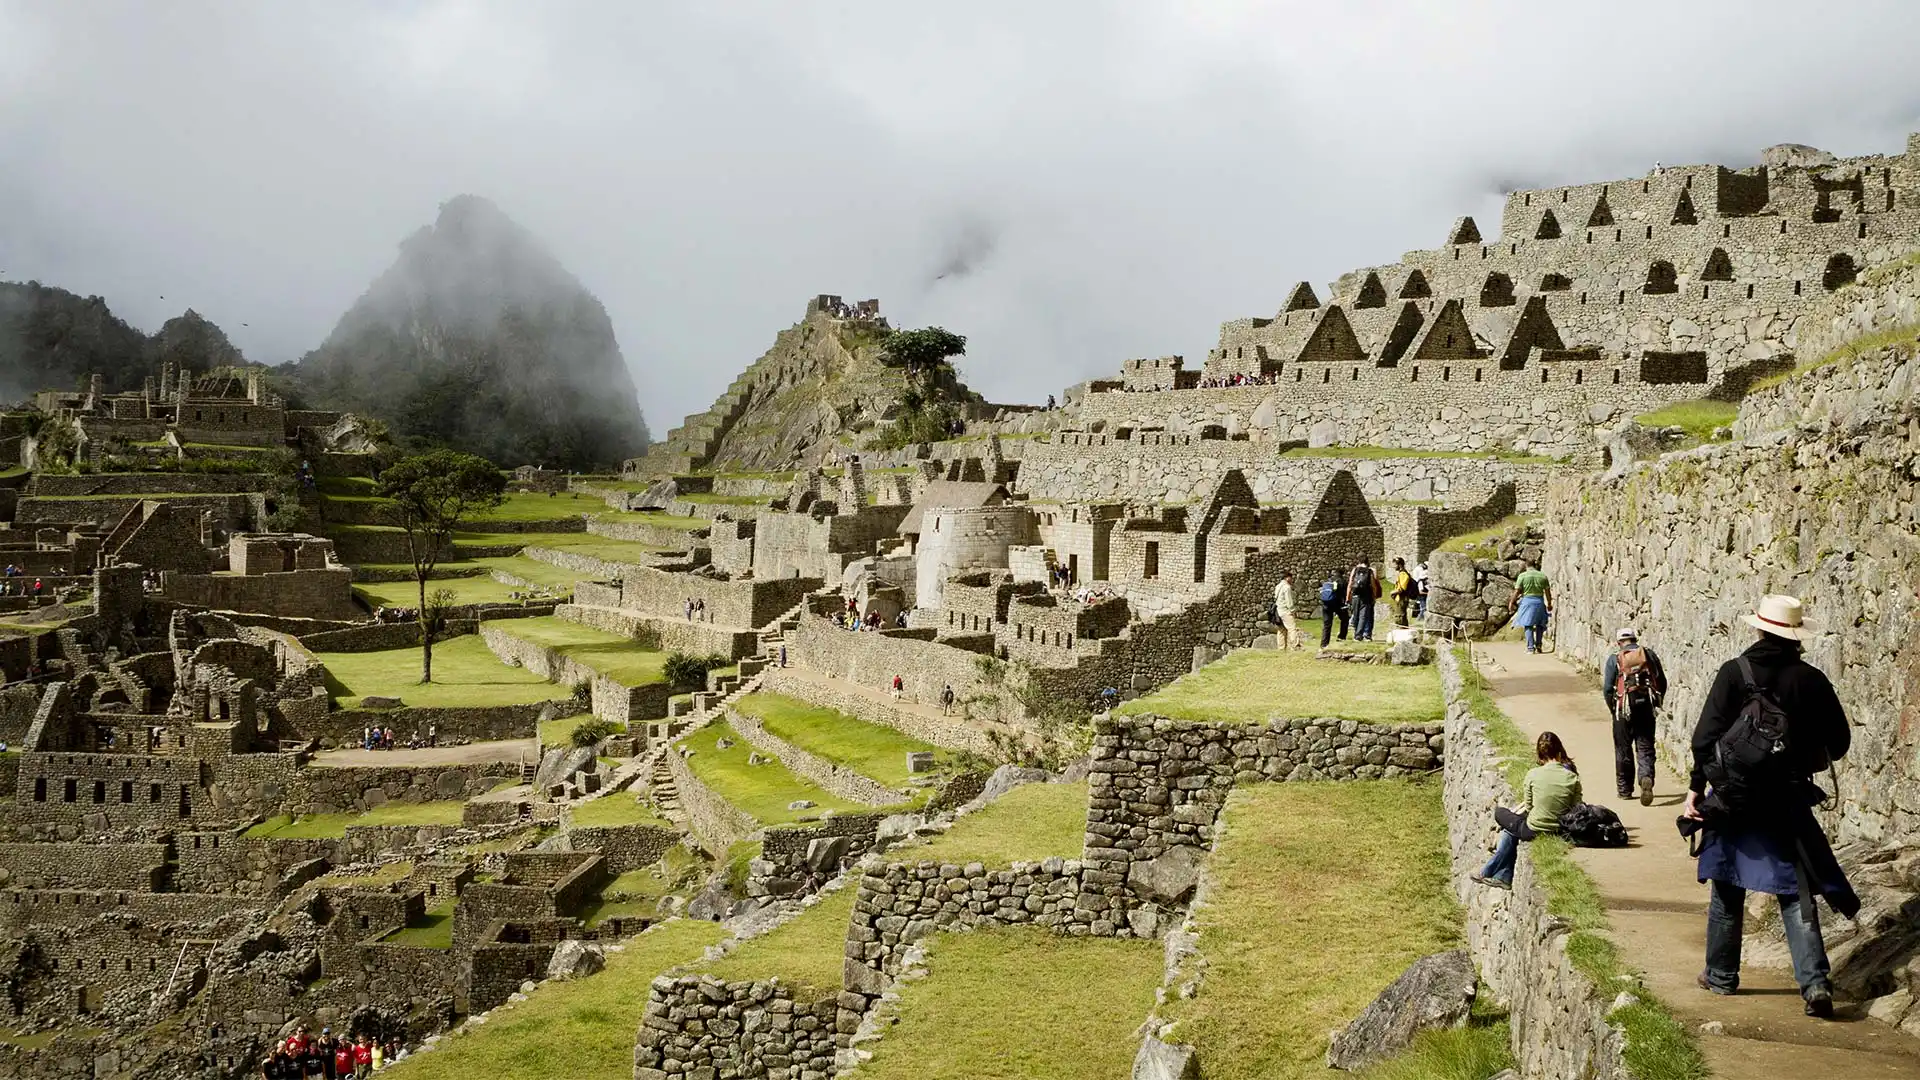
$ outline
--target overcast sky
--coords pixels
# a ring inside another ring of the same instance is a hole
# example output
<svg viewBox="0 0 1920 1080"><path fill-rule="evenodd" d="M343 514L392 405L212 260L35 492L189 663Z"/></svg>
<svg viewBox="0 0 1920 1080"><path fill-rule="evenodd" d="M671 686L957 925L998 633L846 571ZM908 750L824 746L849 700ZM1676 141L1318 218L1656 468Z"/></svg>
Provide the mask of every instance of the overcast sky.
<svg viewBox="0 0 1920 1080"><path fill-rule="evenodd" d="M962 374L992 400L1031 401L1139 355L1204 354L1223 319L1275 313L1290 286L1439 244L1452 217L1471 212L1491 231L1503 190L1640 175L1655 161L1750 164L1767 144L1802 141L1839 153L1897 153L1920 120L1919 9L1910 3L1437 3L1067 2L814 2L232 3L0 0L0 280L35 279L107 298L117 313L147 331L190 305L222 325L251 359L280 364L310 350L446 197L482 193L542 238L607 306L654 432L705 406L819 291L878 298L896 325L943 324L971 339Z"/></svg>

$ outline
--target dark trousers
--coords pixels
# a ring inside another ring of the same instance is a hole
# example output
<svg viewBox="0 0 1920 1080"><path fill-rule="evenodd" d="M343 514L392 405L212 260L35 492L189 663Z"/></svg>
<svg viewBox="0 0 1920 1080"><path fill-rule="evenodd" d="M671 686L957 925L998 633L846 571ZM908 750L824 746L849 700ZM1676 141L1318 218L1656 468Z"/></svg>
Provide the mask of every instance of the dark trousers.
<svg viewBox="0 0 1920 1080"><path fill-rule="evenodd" d="M1345 606L1322 603L1322 631L1321 648L1327 647L1330 641L1336 619L1339 625L1339 639L1343 641L1348 638L1348 616Z"/></svg>
<svg viewBox="0 0 1920 1080"><path fill-rule="evenodd" d="M1617 790L1621 796L1632 795L1637 770L1639 779L1650 785L1655 777L1655 755L1654 751L1655 721L1654 709L1650 703L1641 703L1628 708L1616 708L1613 729Z"/></svg>
<svg viewBox="0 0 1920 1080"><path fill-rule="evenodd" d="M1746 892L1738 886L1716 880L1711 883L1707 936L1706 976L1710 985L1724 993L1738 988ZM1804 997L1813 993L1830 993L1829 964L1814 902L1802 903L1798 896L1779 896L1779 904L1794 975Z"/></svg>
<svg viewBox="0 0 1920 1080"><path fill-rule="evenodd" d="M1364 599L1355 602L1353 606L1353 632L1356 640L1372 640L1375 609L1375 601L1371 599Z"/></svg>

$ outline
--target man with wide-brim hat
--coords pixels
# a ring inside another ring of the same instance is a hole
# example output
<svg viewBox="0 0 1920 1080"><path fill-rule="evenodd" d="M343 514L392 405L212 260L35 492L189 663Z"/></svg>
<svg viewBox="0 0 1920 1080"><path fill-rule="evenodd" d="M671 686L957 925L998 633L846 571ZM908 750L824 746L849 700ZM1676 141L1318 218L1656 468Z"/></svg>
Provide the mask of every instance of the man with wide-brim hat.
<svg viewBox="0 0 1920 1080"><path fill-rule="evenodd" d="M1814 636L1798 597L1769 593L1741 620L1758 631L1755 642L1721 667L1709 691L1691 741L1693 766L1682 825L1699 824L1699 881L1711 884L1705 967L1697 980L1702 989L1722 995L1737 991L1746 892L1759 891L1778 897L1794 972L1809 1016L1831 1018L1833 1011L1829 967L1813 897L1823 895L1834 910L1851 919L1860 906L1812 812L1826 796L1812 778L1849 750L1851 730L1829 678L1802 658L1802 643Z"/></svg>

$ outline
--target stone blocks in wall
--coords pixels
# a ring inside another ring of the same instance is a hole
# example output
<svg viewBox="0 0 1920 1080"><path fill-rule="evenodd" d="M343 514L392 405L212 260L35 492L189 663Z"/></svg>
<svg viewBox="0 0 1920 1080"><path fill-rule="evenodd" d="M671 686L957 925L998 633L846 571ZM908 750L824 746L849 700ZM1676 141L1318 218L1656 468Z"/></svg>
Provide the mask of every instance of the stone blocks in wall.
<svg viewBox="0 0 1920 1080"><path fill-rule="evenodd" d="M710 977L662 977L652 983L635 1053L634 1080L665 1080L679 1076L794 1077L833 1076L836 1048L847 1043L858 1026L860 1014L841 1007L833 995L814 1001L796 1000L790 987L768 982L725 983Z"/></svg>

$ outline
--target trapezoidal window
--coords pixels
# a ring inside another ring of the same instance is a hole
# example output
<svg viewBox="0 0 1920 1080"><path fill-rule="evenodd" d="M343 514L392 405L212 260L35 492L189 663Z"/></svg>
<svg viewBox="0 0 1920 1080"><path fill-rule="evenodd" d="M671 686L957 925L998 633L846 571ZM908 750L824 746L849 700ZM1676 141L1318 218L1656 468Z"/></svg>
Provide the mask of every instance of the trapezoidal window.
<svg viewBox="0 0 1920 1080"><path fill-rule="evenodd" d="M1353 303L1356 309L1382 308L1387 305L1387 297L1384 287L1377 274L1370 271L1366 276Z"/></svg>
<svg viewBox="0 0 1920 1080"><path fill-rule="evenodd" d="M1729 257L1723 248L1715 247L1709 255L1700 275L1701 281L1733 281L1733 268Z"/></svg>
<svg viewBox="0 0 1920 1080"><path fill-rule="evenodd" d="M1656 260L1649 267L1646 282L1641 292L1651 295L1676 293L1678 289L1676 272L1673 264L1664 260Z"/></svg>
<svg viewBox="0 0 1920 1080"><path fill-rule="evenodd" d="M1839 253L1830 258L1823 273L1822 282L1824 288L1831 291L1854 281L1858 274L1858 268L1851 254Z"/></svg>
<svg viewBox="0 0 1920 1080"><path fill-rule="evenodd" d="M1544 211L1535 233L1535 239L1559 239L1562 235L1562 230L1555 214L1550 209Z"/></svg>
<svg viewBox="0 0 1920 1080"><path fill-rule="evenodd" d="M1405 300L1429 298L1432 294L1428 281L1422 271L1415 269L1410 272L1399 293L1399 298Z"/></svg>
<svg viewBox="0 0 1920 1080"><path fill-rule="evenodd" d="M1516 301L1512 279L1509 275L1499 272L1490 273L1484 284L1479 301L1481 307L1501 307L1514 305Z"/></svg>
<svg viewBox="0 0 1920 1080"><path fill-rule="evenodd" d="M1539 285L1539 291L1568 291L1571 286L1571 280L1568 276L1558 273L1547 273L1542 278Z"/></svg>

